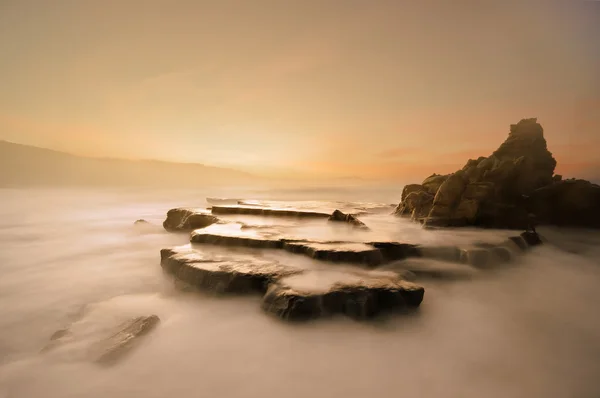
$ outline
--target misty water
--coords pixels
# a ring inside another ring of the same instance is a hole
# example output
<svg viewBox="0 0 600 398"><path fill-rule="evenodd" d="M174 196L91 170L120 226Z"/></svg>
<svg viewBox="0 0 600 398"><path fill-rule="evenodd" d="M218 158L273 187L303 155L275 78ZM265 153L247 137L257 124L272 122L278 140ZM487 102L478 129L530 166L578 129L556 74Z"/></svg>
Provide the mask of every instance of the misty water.
<svg viewBox="0 0 600 398"><path fill-rule="evenodd" d="M502 238L507 231L426 231L408 221L390 216L391 204L398 201L401 187L386 190L274 191L240 190L173 191L97 190L0 190L0 398L71 397L401 397L596 398L600 396L600 235L596 232L541 228L546 243L510 265L464 280L423 280L425 298L417 314L409 316L393 315L367 323L339 317L300 324L288 324L260 311L260 297L220 297L181 291L161 272L159 249L187 243L188 235L166 233L160 225L169 207L206 205L205 197L309 201L295 204L308 208L357 207L373 213L362 218L379 236L400 241L455 244ZM161 318L161 323L137 348L114 367L101 367L87 360L89 343L105 337L119 322L134 316L154 314ZM297 233L348 240L347 229L308 224L286 226ZM41 352L55 331L70 327L74 338L59 350ZM140 217L152 223L143 227L132 225Z"/></svg>

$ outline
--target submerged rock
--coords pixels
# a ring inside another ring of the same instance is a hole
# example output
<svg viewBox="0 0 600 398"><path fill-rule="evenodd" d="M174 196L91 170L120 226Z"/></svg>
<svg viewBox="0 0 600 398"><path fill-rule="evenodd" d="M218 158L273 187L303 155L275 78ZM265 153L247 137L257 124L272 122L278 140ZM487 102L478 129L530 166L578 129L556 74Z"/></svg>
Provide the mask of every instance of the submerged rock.
<svg viewBox="0 0 600 398"><path fill-rule="evenodd" d="M312 211L307 211L291 209L265 208L247 205L235 205L230 206L212 206L212 214L240 214L247 215L270 216L302 218L328 218L331 214Z"/></svg>
<svg viewBox="0 0 600 398"><path fill-rule="evenodd" d="M252 256L237 256L233 257L212 255L195 250L189 245L161 250L161 265L165 271L180 280L198 289L216 293L243 293L264 292L267 288L268 284L286 276L301 272L301 270L279 264L278 262L258 259Z"/></svg>
<svg viewBox="0 0 600 398"><path fill-rule="evenodd" d="M383 256L386 261L401 260L410 257L417 257L421 255L419 249L418 245L395 242L372 242L368 244L380 250Z"/></svg>
<svg viewBox="0 0 600 398"><path fill-rule="evenodd" d="M408 258L408 259L397 261L384 265L382 269L393 271L402 275L406 272L410 272L411 274L415 275L416 279L424 279L447 280L449 281L456 280L470 279L476 276L480 271L472 267L466 266L463 264L432 259L422 258Z"/></svg>
<svg viewBox="0 0 600 398"><path fill-rule="evenodd" d="M177 231L189 231L206 227L215 223L219 220L214 216L205 211L198 209L180 208L176 208L168 211L166 220L162 223L165 230L172 232Z"/></svg>
<svg viewBox="0 0 600 398"><path fill-rule="evenodd" d="M139 219L134 222L134 225L146 225L150 224L149 222L143 219Z"/></svg>
<svg viewBox="0 0 600 398"><path fill-rule="evenodd" d="M147 334L157 326L160 320L158 316L154 315L144 316L135 318L123 324L115 334L97 344L93 349L96 353L96 362L104 364L111 364L122 358L126 354L137 344L141 337Z"/></svg>
<svg viewBox="0 0 600 398"><path fill-rule="evenodd" d="M359 220L353 215L344 213L339 210L335 210L329 218L329 221L340 222L345 222L355 227L365 229L369 229L363 222Z"/></svg>
<svg viewBox="0 0 600 398"><path fill-rule="evenodd" d="M333 314L343 314L358 319L367 319L386 311L409 308L417 308L421 303L424 296L424 288L413 283L405 281L395 276L379 274L360 274L331 271L312 271L303 274L295 275L281 279L270 286L264 297L262 306L264 310L286 320L305 320Z"/></svg>

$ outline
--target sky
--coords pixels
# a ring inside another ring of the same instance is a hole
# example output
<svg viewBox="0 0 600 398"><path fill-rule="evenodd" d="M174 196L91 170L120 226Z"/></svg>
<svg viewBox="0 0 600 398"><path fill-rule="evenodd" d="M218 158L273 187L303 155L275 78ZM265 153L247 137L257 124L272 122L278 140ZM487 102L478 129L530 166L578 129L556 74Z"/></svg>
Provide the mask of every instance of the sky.
<svg viewBox="0 0 600 398"><path fill-rule="evenodd" d="M310 173L326 176L416 180L435 172L451 172L463 166L468 158L489 155L507 136L510 124L527 117L537 117L545 130L546 139L559 164L557 171L569 175L590 175L600 168L600 2L569 1L517 2L510 1L274 0L83 0L0 0L0 139L88 156L154 159L200 163L280 176Z"/></svg>

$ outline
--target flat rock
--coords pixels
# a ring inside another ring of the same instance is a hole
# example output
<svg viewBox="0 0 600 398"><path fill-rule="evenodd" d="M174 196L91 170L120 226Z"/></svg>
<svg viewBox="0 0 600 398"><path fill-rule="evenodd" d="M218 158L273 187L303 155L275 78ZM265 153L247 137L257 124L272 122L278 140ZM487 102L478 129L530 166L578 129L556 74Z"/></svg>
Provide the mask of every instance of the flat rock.
<svg viewBox="0 0 600 398"><path fill-rule="evenodd" d="M281 234L268 227L260 228L249 228L247 225L239 223L232 223L228 224L215 224L203 229L193 231L190 240L193 243L212 244L226 246L235 246L257 248L283 248L283 243Z"/></svg>
<svg viewBox="0 0 600 398"><path fill-rule="evenodd" d="M165 230L172 232L179 231L189 231L206 227L215 223L218 222L218 218L208 213L208 211L203 209L185 208L176 208L168 211L166 220L162 223Z"/></svg>
<svg viewBox="0 0 600 398"><path fill-rule="evenodd" d="M330 271L311 271L306 273L283 278L270 286L263 299L262 308L266 311L286 320L305 320L335 314L344 314L356 319L367 319L387 311L418 307L422 302L425 288L390 274L376 273L354 273Z"/></svg>
<svg viewBox="0 0 600 398"><path fill-rule="evenodd" d="M339 243L296 241L284 242L283 248L287 251L294 253L300 253L308 256L314 259L335 262L340 262L353 263L374 266L381 264L384 260L382 253L380 250L370 245L362 243Z"/></svg>
<svg viewBox="0 0 600 398"><path fill-rule="evenodd" d="M271 249L283 249L291 253L302 254L317 260L360 264L374 266L382 263L384 259L380 250L370 244L345 242L309 241L291 237L285 237L278 231L270 227L260 228L250 228L246 225L237 223L229 224L216 224L200 230L193 231L190 239L191 243Z"/></svg>
<svg viewBox="0 0 600 398"><path fill-rule="evenodd" d="M137 344L141 337L147 334L157 326L160 320L158 316L154 315L144 316L135 318L123 324L115 334L100 342L96 346L92 348L92 352L96 352L96 362L107 364L112 364L121 358L126 354Z"/></svg>
<svg viewBox="0 0 600 398"><path fill-rule="evenodd" d="M234 257L213 255L195 250L189 245L161 250L161 265L165 271L180 280L198 289L216 293L241 293L264 292L269 284L283 277L297 273L302 270L282 265L275 261L264 260L249 256L242 256L238 255Z"/></svg>
<svg viewBox="0 0 600 398"><path fill-rule="evenodd" d="M283 217L306 218L326 218L330 217L330 214L321 212L282 208L266 208L248 205L230 205L226 206L213 206L211 210L213 214L234 214L251 215L264 216Z"/></svg>

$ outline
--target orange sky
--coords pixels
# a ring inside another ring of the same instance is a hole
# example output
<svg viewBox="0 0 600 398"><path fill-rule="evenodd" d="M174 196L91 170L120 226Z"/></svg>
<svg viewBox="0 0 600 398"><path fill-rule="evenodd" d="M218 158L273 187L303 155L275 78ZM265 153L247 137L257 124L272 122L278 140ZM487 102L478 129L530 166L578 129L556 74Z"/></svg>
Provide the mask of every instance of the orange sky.
<svg viewBox="0 0 600 398"><path fill-rule="evenodd" d="M417 180L434 172L452 172L469 158L491 153L508 135L509 124L525 117L537 117L545 128L549 147L560 163L557 171L572 175L592 173L600 167L600 9L598 2L527 2L527 6L507 2L448 1L424 2L338 0L334 1L229 0L211 1L53 1L7 0L0 3L0 139L56 149L84 155L159 159L212 164L270 173L315 172L324 175Z"/></svg>

